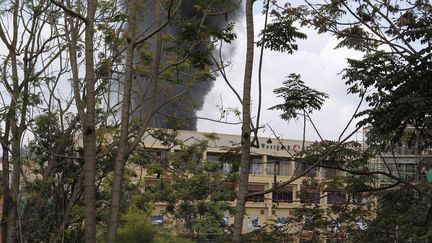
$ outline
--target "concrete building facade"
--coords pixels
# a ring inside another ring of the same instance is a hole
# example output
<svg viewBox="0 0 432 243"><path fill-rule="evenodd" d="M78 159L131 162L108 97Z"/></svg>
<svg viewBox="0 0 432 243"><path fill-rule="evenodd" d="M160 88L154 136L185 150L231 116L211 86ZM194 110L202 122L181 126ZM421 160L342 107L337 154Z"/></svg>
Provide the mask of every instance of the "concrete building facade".
<svg viewBox="0 0 432 243"><path fill-rule="evenodd" d="M260 196L249 198L246 204L246 213L243 225L243 233L250 232L265 224L269 224L278 220L285 220L290 217L292 209L300 207L303 203L315 203L325 206L337 203L344 203L346 199L345 193L340 193L330 194L325 197L322 196L328 192L312 191L308 191L302 192L302 197L299 196L302 189L302 181L307 177L302 177L281 189L275 192ZM249 191L252 192L260 191L271 188L275 182L281 182L286 181L304 171L307 168L301 164L294 161L292 156L301 151L304 142L299 140L279 139L273 137L259 138L259 148L251 148L251 163L249 181ZM240 146L240 136L224 134L216 134L218 139L210 142L207 150L203 156L205 160L218 160L220 155L226 152L228 149ZM186 146L205 139L208 134L200 132L186 131L178 131L178 139L182 140ZM308 176L313 176L318 180L324 180L331 177L341 175L341 173L334 170L328 170L323 169L310 172ZM144 138L144 145L146 149L157 151L158 149L167 149L163 144L152 136L149 135ZM234 218L227 215L225 219L229 224L233 223ZM168 149L173 152L180 148L174 146ZM228 165L221 165L222 170L229 170ZM307 140L304 144L305 148L313 142ZM150 174L148 176L149 181L154 179ZM160 220L164 217L154 217ZM232 202L233 207L236 204Z"/></svg>
<svg viewBox="0 0 432 243"><path fill-rule="evenodd" d="M432 160L432 150L428 150L419 152L414 148L410 148L405 143L392 151L383 153L371 159L370 164L371 171L380 171L388 173L405 181L412 184L418 184L419 182L427 180L427 176L432 173L432 170L426 170L425 166L421 164L427 160ZM382 187L388 186L396 182L395 180L385 175L379 175L376 182L377 186Z"/></svg>

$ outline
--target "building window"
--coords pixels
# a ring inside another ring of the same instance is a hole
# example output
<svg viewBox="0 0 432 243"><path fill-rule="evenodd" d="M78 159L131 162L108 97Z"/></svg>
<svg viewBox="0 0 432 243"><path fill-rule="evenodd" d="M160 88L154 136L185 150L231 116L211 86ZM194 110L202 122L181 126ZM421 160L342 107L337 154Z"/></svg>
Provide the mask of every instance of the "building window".
<svg viewBox="0 0 432 243"><path fill-rule="evenodd" d="M167 167L169 163L167 157L167 153L169 152L162 150L148 150L144 151L144 157L143 155L144 161L143 161L145 164L159 162L163 167Z"/></svg>
<svg viewBox="0 0 432 243"><path fill-rule="evenodd" d="M279 172L280 174L278 175L285 176L290 176L292 174L291 171L291 161L287 160L283 160L279 162L280 169Z"/></svg>
<svg viewBox="0 0 432 243"><path fill-rule="evenodd" d="M337 176L337 170L332 168L324 168L320 169L322 170L321 176L324 178L331 178Z"/></svg>
<svg viewBox="0 0 432 243"><path fill-rule="evenodd" d="M345 204L346 202L346 194L342 192L338 191L329 191L327 195L327 204Z"/></svg>
<svg viewBox="0 0 432 243"><path fill-rule="evenodd" d="M150 218L152 223L155 224L162 224L164 220L163 217L163 215L151 215Z"/></svg>
<svg viewBox="0 0 432 243"><path fill-rule="evenodd" d="M262 162L262 158L257 156L251 156L250 167L250 174L261 174L263 173L262 168L263 163Z"/></svg>
<svg viewBox="0 0 432 243"><path fill-rule="evenodd" d="M303 203L311 203L320 204L320 191L316 190L302 189L300 191L300 202Z"/></svg>
<svg viewBox="0 0 432 243"><path fill-rule="evenodd" d="M301 174L306 170L308 169L310 165L305 164L302 162L295 162L295 167L294 174L295 176L299 176ZM316 177L318 168L314 168L305 175L305 176L312 177Z"/></svg>
<svg viewBox="0 0 432 243"><path fill-rule="evenodd" d="M214 162L220 161L220 157L221 155L220 153L208 152L206 154L206 160L209 161L216 161Z"/></svg>
<svg viewBox="0 0 432 243"><path fill-rule="evenodd" d="M273 191L272 196L272 200L273 202L277 202L292 203L293 201L293 190L291 186L286 186L284 187L279 189L275 191Z"/></svg>
<svg viewBox="0 0 432 243"><path fill-rule="evenodd" d="M212 161L219 162L220 164L220 168L224 173L228 173L231 172L232 166L230 163L224 162L221 161L220 158L222 155L221 153L209 152L207 152L206 156L206 160L208 161Z"/></svg>
<svg viewBox="0 0 432 243"><path fill-rule="evenodd" d="M248 191L249 193L260 192L265 190L265 185L259 184L249 184L248 187ZM254 196L247 198L247 201L258 202L264 202L264 196L263 194L261 195Z"/></svg>
<svg viewBox="0 0 432 243"><path fill-rule="evenodd" d="M292 174L291 171L291 161L286 158L282 158L270 157L270 155L267 159L267 165L266 174L269 175L275 175L273 174L284 176L289 176Z"/></svg>
<svg viewBox="0 0 432 243"><path fill-rule="evenodd" d="M172 154L171 159L180 161L181 162L189 162L200 163L202 158L202 155L200 155L196 154L193 150L187 149L183 149L181 150L175 150L173 156Z"/></svg>
<svg viewBox="0 0 432 243"><path fill-rule="evenodd" d="M248 227L249 231L253 231L260 228L260 226L259 217L255 216L251 216L249 217L248 218Z"/></svg>

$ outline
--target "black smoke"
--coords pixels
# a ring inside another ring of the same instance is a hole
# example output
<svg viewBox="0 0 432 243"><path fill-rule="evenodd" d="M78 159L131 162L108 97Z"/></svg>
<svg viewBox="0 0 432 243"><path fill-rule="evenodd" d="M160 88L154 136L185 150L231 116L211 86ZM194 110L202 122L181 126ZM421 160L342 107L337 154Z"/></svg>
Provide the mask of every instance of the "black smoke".
<svg viewBox="0 0 432 243"><path fill-rule="evenodd" d="M149 78L144 75L140 75L136 76L135 83L134 112L135 116L143 117L148 111L148 101L151 96L156 95L158 112L153 117L151 126L162 128L171 128L187 130L196 130L197 120L195 119L197 111L202 108L205 97L212 88L215 81L209 78L202 79L197 82L193 76L195 71L199 70L200 66L196 66L174 73L175 79L163 77L159 78L157 95L151 92ZM184 34L181 25L195 18L197 19L203 16L196 10L193 0L183 1L176 19L163 30L165 35L179 36ZM239 8L230 12L235 4L228 6L219 6L220 13L224 12L224 14L210 17L206 20L208 25L219 28L223 28L232 22L236 20L240 12ZM150 10L155 9L154 4L158 4L158 1L148 1L139 14L143 17L140 20L139 31L143 34L150 32L156 28L155 19L155 12ZM193 47L191 55L198 59L210 62L210 58L205 51L208 47L204 43ZM155 49L156 37L146 42L144 47L150 50ZM163 50L162 57L162 61L167 60L171 54ZM142 61L140 55L135 55L138 56L136 62ZM203 37L209 40L210 37ZM204 38L198 36L195 38ZM187 45L183 48L189 48Z"/></svg>

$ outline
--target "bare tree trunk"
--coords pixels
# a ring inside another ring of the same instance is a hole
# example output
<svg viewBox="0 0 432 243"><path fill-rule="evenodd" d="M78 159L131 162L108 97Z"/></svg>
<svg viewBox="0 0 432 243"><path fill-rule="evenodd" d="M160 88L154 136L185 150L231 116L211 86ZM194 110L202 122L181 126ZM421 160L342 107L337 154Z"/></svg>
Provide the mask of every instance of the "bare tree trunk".
<svg viewBox="0 0 432 243"><path fill-rule="evenodd" d="M18 125L18 116L17 111L21 110L20 112L26 112L18 108L19 104L17 102L21 94L21 90L18 77L18 63L16 50L18 37L18 25L19 3L15 3L14 8L13 25L14 29L13 40L9 52L11 62L12 78L12 89L13 89L10 108L12 110L9 112L11 139L11 160L13 164L12 169L13 169L9 193L8 208L8 216L7 242L16 242L17 240L16 224L17 212L17 203L19 191L20 171L20 167L19 163L21 158L20 154L21 138L21 134L22 134Z"/></svg>
<svg viewBox="0 0 432 243"><path fill-rule="evenodd" d="M85 18L85 38L84 42L85 46L85 82L84 86L85 92L84 100L81 99L81 87L79 73L79 69L77 57L77 49L79 37L79 22L83 19L79 19L66 13L66 23L67 33L70 29L70 36L68 35L68 42L71 68L73 93L82 128L84 156L84 197L85 206L84 215L84 241L88 243L92 243L96 242L96 188L95 184L96 164L96 129L95 120L96 114L94 64L94 23L97 4L97 0L89 0L87 3L87 15ZM71 4L68 0L66 3L68 8L71 8ZM76 14L81 14L79 8Z"/></svg>
<svg viewBox="0 0 432 243"><path fill-rule="evenodd" d="M46 44L54 39L48 38L47 42L42 41L40 34L42 27L45 23L40 17L41 13L40 8L43 4L31 7L22 1L11 1L12 6L5 11L5 16L11 24L11 28L7 31L3 30L4 25L0 26L0 39L2 43L9 50L6 56L2 61L2 83L8 92L10 101L9 105L4 104L7 108L7 112L3 119L6 128L2 137L2 164L3 168L2 177L3 201L4 205L2 212L1 237L3 241L10 242L15 242L20 240L17 236L17 218L21 173L21 140L29 121L28 116L28 112L30 104L30 95L29 90L32 83L36 78L43 74L47 67L59 55L54 55L46 59L48 65L44 66L37 73L35 70L36 60L45 52ZM26 16L27 11L35 11Z"/></svg>
<svg viewBox="0 0 432 243"><path fill-rule="evenodd" d="M1 228L1 238L3 242L7 237L8 220L9 216L10 200L9 185L10 181L9 176L9 138L10 126L10 122L8 119L5 123L5 127L4 134L2 138L2 181L3 205L2 209Z"/></svg>
<svg viewBox="0 0 432 243"><path fill-rule="evenodd" d="M21 142L20 144L21 137L16 124L13 124L11 129L12 135L12 153L11 160L13 164L12 168L13 168L10 191L10 202L8 223L7 236L7 242L17 242L17 221L18 205L20 174L20 158L21 160L20 152L21 154L20 148Z"/></svg>
<svg viewBox="0 0 432 243"><path fill-rule="evenodd" d="M84 137L84 157L85 161L84 168L84 192L85 210L84 221L85 219L84 236L85 242L96 242L96 215L95 196L96 192L95 187L95 166L96 162L95 153L96 149L94 132L92 124L87 123L82 130L87 133Z"/></svg>
<svg viewBox="0 0 432 243"><path fill-rule="evenodd" d="M151 108L148 109L148 114L145 114L141 127L133 142L129 143L127 139L129 134L129 125L131 100L133 80L132 79L133 68L132 64L134 48L132 47L135 45L133 37L135 37L136 26L136 4L131 1L131 5L129 9L133 9L132 15L130 17L134 22L130 23L128 33L134 32L128 41L130 41L127 51L127 61L122 111L121 132L120 136L119 149L116 160L112 190L111 206L110 213L110 219L108 229L108 242L112 243L116 241L116 236L120 212L119 207L122 195L121 190L123 179L124 166L132 150L135 149L144 133L155 111L157 92L157 84L160 68L162 45L161 30L156 34L155 57L152 64L152 69L150 77L151 87L151 97L147 105ZM155 4L156 22L157 26L160 26L160 16L161 12L159 4Z"/></svg>
<svg viewBox="0 0 432 243"><path fill-rule="evenodd" d="M303 110L303 131L302 144L301 151L304 151L305 147L306 135L306 124L307 126L306 119L306 112L307 111Z"/></svg>
<svg viewBox="0 0 432 243"><path fill-rule="evenodd" d="M128 0L128 19L127 40L126 61L126 65L124 83L124 89L122 101L122 112L121 117L119 145L115 163L111 202L110 211L110 216L108 224L108 229L107 242L114 243L116 239L119 216L119 212L121 197L121 190L123 178L124 166L129 154L129 145L128 141L131 104L131 98L133 71L134 49L134 45L136 30L136 21L137 11L136 0Z"/></svg>
<svg viewBox="0 0 432 243"><path fill-rule="evenodd" d="M241 237L246 201L248 194L248 187L250 164L251 132L251 107L250 103L251 97L251 85L253 65L254 51L253 7L253 0L246 0L246 14L247 36L247 46L246 61L243 88L243 101L242 110L243 114L241 139L242 145L242 152L240 168L239 189L237 195L237 199L234 223L234 226L232 242L237 243L241 241Z"/></svg>
<svg viewBox="0 0 432 243"><path fill-rule="evenodd" d="M85 215L84 238L85 242L90 243L96 242L96 188L95 184L96 162L96 146L95 105L95 90L94 67L94 24L95 12L97 4L97 0L89 0L86 19L85 32L85 67L86 71L85 76L86 101L85 104L86 108L85 117L81 117L82 123L83 134L84 156L85 161L84 168L84 187Z"/></svg>

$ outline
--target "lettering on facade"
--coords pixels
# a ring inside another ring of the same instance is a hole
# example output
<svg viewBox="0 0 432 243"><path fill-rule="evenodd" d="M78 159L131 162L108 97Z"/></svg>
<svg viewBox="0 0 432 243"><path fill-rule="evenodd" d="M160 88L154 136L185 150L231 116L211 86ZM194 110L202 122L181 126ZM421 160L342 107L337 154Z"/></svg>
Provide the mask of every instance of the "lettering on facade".
<svg viewBox="0 0 432 243"><path fill-rule="evenodd" d="M283 149L283 146L279 145L271 145L263 143L261 143L261 148L264 149L268 149L275 150L279 151L279 150Z"/></svg>
<svg viewBox="0 0 432 243"><path fill-rule="evenodd" d="M276 151L283 150L288 149L286 150L291 150L291 146L290 145L284 146L286 145L270 145L272 144L261 143L261 148L263 149L278 150ZM295 144L294 146L296 146Z"/></svg>

